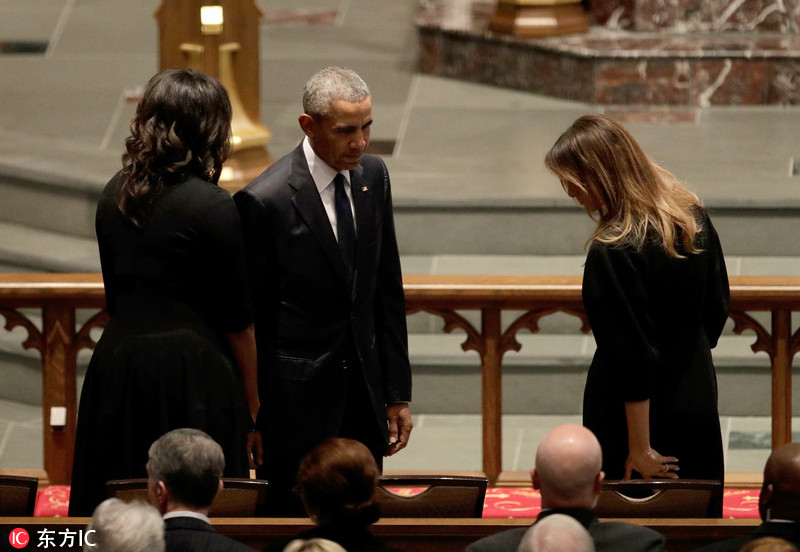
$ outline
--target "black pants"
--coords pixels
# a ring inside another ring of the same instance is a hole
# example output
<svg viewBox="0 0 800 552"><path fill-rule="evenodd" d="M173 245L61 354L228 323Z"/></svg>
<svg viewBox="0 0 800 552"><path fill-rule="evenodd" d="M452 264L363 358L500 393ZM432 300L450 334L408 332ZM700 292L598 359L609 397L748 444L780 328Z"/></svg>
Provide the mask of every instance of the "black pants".
<svg viewBox="0 0 800 552"><path fill-rule="evenodd" d="M333 437L349 438L362 442L371 451L380 471L382 470L384 453L387 446L384 434L377 422L363 373L357 361L347 360L353 355L347 355L343 364L344 368L341 376L344 380L343 385L336 385L337 392L346 393L346 399L340 422L328 430L330 434L316 434L302 455L307 454L317 444L326 438ZM257 470L257 478L269 480L269 490L266 506L260 514L266 517L308 517L295 487L297 473L302 457L284 459L277 463L265 462L266 466ZM269 447L280 446L280 443L264 443L265 455L269 455ZM267 423L280 423L279 419Z"/></svg>

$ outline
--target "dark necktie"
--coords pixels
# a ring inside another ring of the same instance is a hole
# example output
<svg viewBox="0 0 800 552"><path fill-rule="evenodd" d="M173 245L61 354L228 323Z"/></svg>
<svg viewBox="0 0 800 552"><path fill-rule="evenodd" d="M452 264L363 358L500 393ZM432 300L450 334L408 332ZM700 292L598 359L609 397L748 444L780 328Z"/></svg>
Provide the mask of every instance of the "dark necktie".
<svg viewBox="0 0 800 552"><path fill-rule="evenodd" d="M337 231L339 248L343 259L348 269L348 276L352 280L355 255L355 248L356 240L354 222L350 203L345 190L345 177L340 173L334 177L335 193L335 208L337 220Z"/></svg>

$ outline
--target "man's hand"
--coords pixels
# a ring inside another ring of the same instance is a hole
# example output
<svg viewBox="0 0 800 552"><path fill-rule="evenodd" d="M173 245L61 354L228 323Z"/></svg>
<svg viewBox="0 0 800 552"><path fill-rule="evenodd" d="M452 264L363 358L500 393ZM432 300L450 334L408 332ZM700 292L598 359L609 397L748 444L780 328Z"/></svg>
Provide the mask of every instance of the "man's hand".
<svg viewBox="0 0 800 552"><path fill-rule="evenodd" d="M407 446L413 426L413 424L408 403L396 403L386 407L387 418L389 425L389 445L384 456L390 456L398 452Z"/></svg>
<svg viewBox="0 0 800 552"><path fill-rule="evenodd" d="M255 431L253 432L249 432L247 436L247 446L250 469L258 469L263 463L263 443L260 431Z"/></svg>

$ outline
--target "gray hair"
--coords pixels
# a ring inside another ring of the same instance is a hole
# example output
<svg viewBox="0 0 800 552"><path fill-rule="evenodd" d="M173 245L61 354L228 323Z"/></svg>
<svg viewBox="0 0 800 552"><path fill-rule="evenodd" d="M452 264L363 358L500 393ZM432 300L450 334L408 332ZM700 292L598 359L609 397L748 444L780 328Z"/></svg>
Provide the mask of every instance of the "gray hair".
<svg viewBox="0 0 800 552"><path fill-rule="evenodd" d="M596 552L593 540L586 528L573 517L563 514L552 514L537 522L524 533L517 552Z"/></svg>
<svg viewBox="0 0 800 552"><path fill-rule="evenodd" d="M165 552L164 523L158 511L152 506L141 501L125 502L116 498L110 498L99 504L94 511L86 536L83 547L84 552Z"/></svg>
<svg viewBox="0 0 800 552"><path fill-rule="evenodd" d="M187 505L198 507L207 507L214 501L224 469L225 461L222 447L203 431L190 428L181 428L169 432L163 435L150 446L147 468L149 475L156 481L162 481L175 499Z"/></svg>
<svg viewBox="0 0 800 552"><path fill-rule="evenodd" d="M370 91L362 78L352 70L336 66L332 66L321 70L311 77L305 85L303 93L303 108L305 113L312 116L327 116L331 114L333 101L342 100L351 103L360 103L370 96Z"/></svg>

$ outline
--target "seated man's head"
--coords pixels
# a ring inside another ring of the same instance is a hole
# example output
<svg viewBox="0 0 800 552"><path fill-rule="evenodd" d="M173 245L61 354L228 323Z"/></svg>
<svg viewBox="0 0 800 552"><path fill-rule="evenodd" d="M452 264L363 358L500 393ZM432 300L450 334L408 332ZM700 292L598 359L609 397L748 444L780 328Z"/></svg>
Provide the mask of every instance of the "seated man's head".
<svg viewBox="0 0 800 552"><path fill-rule="evenodd" d="M164 530L164 523L158 511L152 506L141 501L125 502L116 498L110 498L99 504L94 511L84 542L84 551L101 552L165 552Z"/></svg>
<svg viewBox="0 0 800 552"><path fill-rule="evenodd" d="M770 455L765 466L763 483L759 500L759 508L762 519L767 520L781 519L800 522L800 443L789 443L774 450Z"/></svg>
<svg viewBox="0 0 800 552"><path fill-rule="evenodd" d="M378 519L373 500L379 476L379 471L373 456L364 444L351 439L329 438L318 445L302 460L298 473L298 485L307 513L317 523L360 519L368 524Z"/></svg>
<svg viewBox="0 0 800 552"><path fill-rule="evenodd" d="M602 471L602 453L600 445L593 433L582 425L566 424L554 428L542 439L537 450L535 467L530 471L534 488L541 491L543 508L593 508L596 502L604 475Z"/></svg>
<svg viewBox="0 0 800 552"><path fill-rule="evenodd" d="M195 429L184 428L171 431L163 435L150 446L147 467L148 477L148 492L150 500L163 513L175 510L185 510L196 511L206 514L216 495L222 488L222 479L225 463L224 454L220 445L204 432Z"/></svg>
<svg viewBox="0 0 800 552"><path fill-rule="evenodd" d="M307 539L309 540L297 539L292 541L285 546L282 552L347 552L341 545L331 540L319 538Z"/></svg>
<svg viewBox="0 0 800 552"><path fill-rule="evenodd" d="M798 548L788 541L784 539L775 537L762 537L750 541L741 548L738 552L798 552Z"/></svg>

